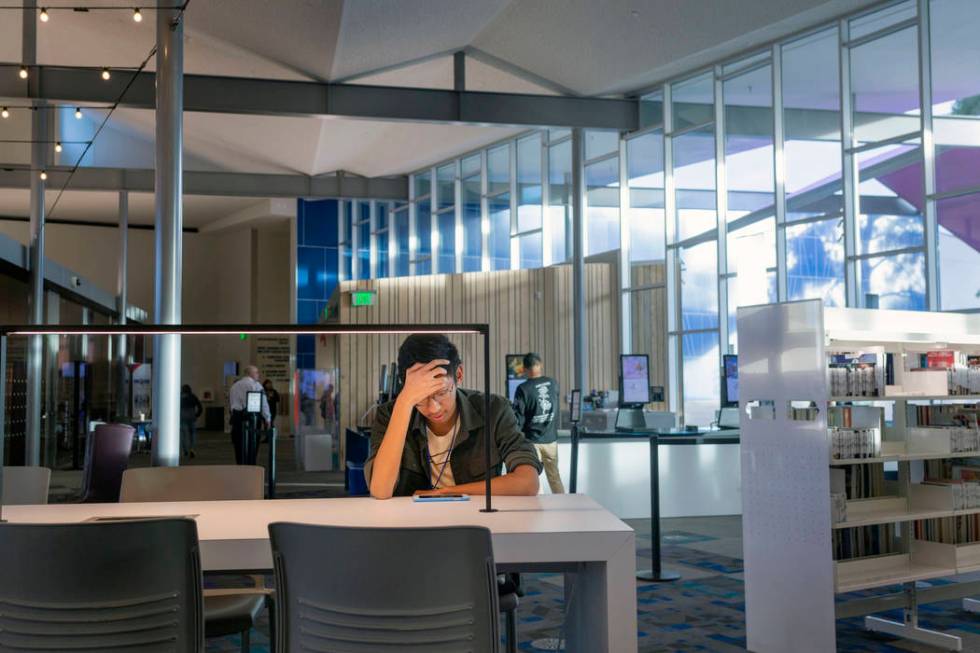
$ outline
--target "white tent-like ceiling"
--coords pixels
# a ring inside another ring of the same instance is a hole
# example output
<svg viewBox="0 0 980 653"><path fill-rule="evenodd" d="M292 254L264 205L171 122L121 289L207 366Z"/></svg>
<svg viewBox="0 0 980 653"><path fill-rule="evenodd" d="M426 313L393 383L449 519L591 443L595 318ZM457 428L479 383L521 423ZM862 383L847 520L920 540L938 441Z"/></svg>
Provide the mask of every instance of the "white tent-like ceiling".
<svg viewBox="0 0 980 653"><path fill-rule="evenodd" d="M453 52L466 51L466 90L554 95L615 96L640 89L664 78L772 40L841 13L874 3L869 0L268 0L191 0L186 13L184 67L189 74L447 89L453 89ZM185 169L315 175L341 170L368 177L402 174L524 131L512 126L413 123L319 116L315 117L184 113ZM142 1L144 20L135 24L131 10L98 10L99 6L121 7L119 0L46 0L50 20L37 26L38 65L117 67L119 76L142 63L155 43L155 13ZM109 167L153 167L154 113L146 109L118 108L91 150L89 164ZM21 11L9 9L0 12L0 62L21 62ZM202 224L221 217L220 203L208 202L206 211L185 203L185 219ZM0 143L0 163L25 163L27 147ZM28 120L0 124L1 139L29 138ZM102 208L85 209L73 195L65 195L63 211L95 219ZM11 191L0 195L0 209L14 209L22 194ZM102 116L92 110L86 125L92 133ZM228 201L226 214L241 210L241 201ZM92 9L83 13L66 8L79 4Z"/></svg>

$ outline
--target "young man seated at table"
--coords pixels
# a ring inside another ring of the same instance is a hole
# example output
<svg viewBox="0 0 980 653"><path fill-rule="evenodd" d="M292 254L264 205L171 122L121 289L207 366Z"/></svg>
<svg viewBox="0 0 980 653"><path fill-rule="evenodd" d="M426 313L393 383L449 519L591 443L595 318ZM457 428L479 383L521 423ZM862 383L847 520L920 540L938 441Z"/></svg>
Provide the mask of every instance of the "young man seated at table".
<svg viewBox="0 0 980 653"><path fill-rule="evenodd" d="M486 475L484 439L488 428L492 438L491 455L491 492L495 495L536 495L539 488L538 477L542 468L534 447L525 439L517 424L510 404L502 397L491 395L489 420L484 414L484 393L459 388L464 376L457 348L442 334L416 334L405 339L398 351L398 366L402 387L396 399L379 407L375 414L368 457L364 471L372 496L379 499L416 494L484 494ZM507 473L502 475L502 464L506 464Z"/></svg>

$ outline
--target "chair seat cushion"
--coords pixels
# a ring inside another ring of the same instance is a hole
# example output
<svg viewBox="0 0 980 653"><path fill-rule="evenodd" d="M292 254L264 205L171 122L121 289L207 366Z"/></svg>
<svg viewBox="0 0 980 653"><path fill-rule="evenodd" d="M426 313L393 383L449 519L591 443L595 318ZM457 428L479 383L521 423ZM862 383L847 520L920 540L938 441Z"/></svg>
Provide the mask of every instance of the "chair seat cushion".
<svg viewBox="0 0 980 653"><path fill-rule="evenodd" d="M242 632L254 626L265 604L265 596L261 594L235 594L212 596L204 596L205 636L209 638L234 634Z"/></svg>

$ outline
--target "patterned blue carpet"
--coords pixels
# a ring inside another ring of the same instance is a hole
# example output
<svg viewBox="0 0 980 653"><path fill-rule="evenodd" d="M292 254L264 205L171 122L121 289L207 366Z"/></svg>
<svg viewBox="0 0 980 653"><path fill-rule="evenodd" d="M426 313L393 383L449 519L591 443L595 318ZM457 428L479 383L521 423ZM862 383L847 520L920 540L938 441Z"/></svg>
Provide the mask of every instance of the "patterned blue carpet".
<svg viewBox="0 0 980 653"><path fill-rule="evenodd" d="M640 582L637 587L639 651L646 653L679 651L716 652L745 651L745 631L740 528L739 517L664 520L664 567L681 572L681 581L658 584ZM520 651L554 650L553 642L562 632L564 618L562 575L527 574L523 576L526 593L519 609ZM961 610L958 600L921 606L920 623L925 627L962 636L965 651L980 652L980 615L972 615ZM939 649L865 632L861 617L838 620L838 651L845 653L869 652L936 653ZM649 567L650 544L648 519L629 522L637 530L638 568ZM270 652L267 621L264 615L258 629L251 633L252 652ZM240 644L237 637L227 637L209 641L207 651L215 653L238 652ZM883 614L901 620L901 612ZM873 592L865 592L854 596L868 596Z"/></svg>

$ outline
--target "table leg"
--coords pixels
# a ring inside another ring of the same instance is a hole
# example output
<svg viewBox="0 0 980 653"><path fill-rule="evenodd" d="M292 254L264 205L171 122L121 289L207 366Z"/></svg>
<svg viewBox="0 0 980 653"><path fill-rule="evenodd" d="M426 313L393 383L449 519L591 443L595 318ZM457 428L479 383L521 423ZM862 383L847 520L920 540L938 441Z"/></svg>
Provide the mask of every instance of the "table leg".
<svg viewBox="0 0 980 653"><path fill-rule="evenodd" d="M659 438L656 434L652 434L649 439L650 447L650 479L651 511L651 569L639 571L636 575L636 579L652 582L667 582L680 579L680 575L675 572L663 571L661 565L661 542L660 519L659 486Z"/></svg>
<svg viewBox="0 0 980 653"><path fill-rule="evenodd" d="M637 608L635 575L636 571L635 546L635 537L630 533L620 551L607 561L579 563L577 572L565 574L566 602L566 650L570 653L629 653L637 650Z"/></svg>

